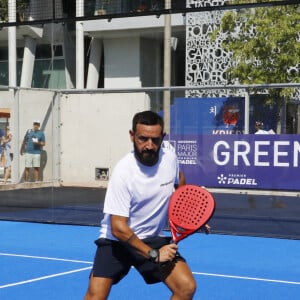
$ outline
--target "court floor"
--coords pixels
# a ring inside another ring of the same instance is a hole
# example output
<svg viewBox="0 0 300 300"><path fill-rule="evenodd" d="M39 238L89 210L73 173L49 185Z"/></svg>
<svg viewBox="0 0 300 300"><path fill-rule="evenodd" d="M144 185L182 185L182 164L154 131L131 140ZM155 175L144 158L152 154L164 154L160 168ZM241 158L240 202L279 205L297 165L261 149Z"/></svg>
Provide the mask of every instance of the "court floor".
<svg viewBox="0 0 300 300"><path fill-rule="evenodd" d="M187 260L197 281L198 287L194 299L209 300L217 299L222 300L275 300L298 299L300 294L300 240L294 240L222 235L214 234L208 235L197 233L179 243L180 252ZM83 299L88 283L88 278L95 250L95 246L93 242L97 237L99 228L95 227L0 221L0 300L33 299L60 300L65 299L72 300ZM169 299L171 292L162 284L146 285L136 271L132 269L129 274L118 285L114 286L109 299L135 299L152 300Z"/></svg>

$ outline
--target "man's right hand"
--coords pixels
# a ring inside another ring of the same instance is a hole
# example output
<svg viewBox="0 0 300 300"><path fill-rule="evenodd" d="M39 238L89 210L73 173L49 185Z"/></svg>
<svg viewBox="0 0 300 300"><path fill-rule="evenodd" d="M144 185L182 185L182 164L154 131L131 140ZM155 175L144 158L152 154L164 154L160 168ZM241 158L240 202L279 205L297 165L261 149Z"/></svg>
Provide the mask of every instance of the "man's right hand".
<svg viewBox="0 0 300 300"><path fill-rule="evenodd" d="M164 246L159 249L159 262L163 262L172 261L175 257L176 253L178 249L178 248L177 244L172 243Z"/></svg>

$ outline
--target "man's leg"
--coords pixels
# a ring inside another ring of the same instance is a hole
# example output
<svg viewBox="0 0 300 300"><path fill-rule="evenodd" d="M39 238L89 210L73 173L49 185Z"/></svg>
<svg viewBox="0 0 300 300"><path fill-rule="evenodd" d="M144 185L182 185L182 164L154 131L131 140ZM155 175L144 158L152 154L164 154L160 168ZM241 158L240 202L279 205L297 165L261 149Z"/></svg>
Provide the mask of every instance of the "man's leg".
<svg viewBox="0 0 300 300"><path fill-rule="evenodd" d="M27 182L29 179L29 168L27 167L25 167L24 178L25 181Z"/></svg>
<svg viewBox="0 0 300 300"><path fill-rule="evenodd" d="M84 300L104 300L108 298L112 285L118 283L123 277L127 275L131 267L131 260L128 256L128 252L124 246L117 242L106 239L100 238L94 243L98 246L96 252L93 265L93 269L90 275L89 286L85 296Z"/></svg>
<svg viewBox="0 0 300 300"><path fill-rule="evenodd" d="M34 175L34 180L35 182L39 181L39 177L40 163L40 154L35 154L33 155L33 159Z"/></svg>
<svg viewBox="0 0 300 300"><path fill-rule="evenodd" d="M30 171L31 166L32 168L32 155L28 153L25 153L25 168L24 177L24 181L27 182L29 181Z"/></svg>
<svg viewBox="0 0 300 300"><path fill-rule="evenodd" d="M38 181L39 179L39 167L34 167L34 181Z"/></svg>
<svg viewBox="0 0 300 300"><path fill-rule="evenodd" d="M6 183L9 178L10 178L11 174L11 167L10 166L6 168L5 171L4 182Z"/></svg>
<svg viewBox="0 0 300 300"><path fill-rule="evenodd" d="M84 300L106 300L108 297L112 284L112 279L108 278L95 277L91 274L89 285L88 289L84 298Z"/></svg>
<svg viewBox="0 0 300 300"><path fill-rule="evenodd" d="M193 299L193 296L196 290L196 282L193 275L191 271L186 263L182 261L178 261L169 276L166 278L165 283L172 292L172 295L170 299L175 300L189 300Z"/></svg>

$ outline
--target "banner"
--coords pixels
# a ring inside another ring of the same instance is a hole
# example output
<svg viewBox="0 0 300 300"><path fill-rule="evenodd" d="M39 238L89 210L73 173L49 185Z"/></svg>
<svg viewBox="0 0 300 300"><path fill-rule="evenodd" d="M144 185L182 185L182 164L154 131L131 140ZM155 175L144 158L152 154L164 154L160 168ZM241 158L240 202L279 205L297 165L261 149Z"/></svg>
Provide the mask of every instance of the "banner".
<svg viewBox="0 0 300 300"><path fill-rule="evenodd" d="M244 111L245 109L244 98L238 97L223 97L219 98L175 98L174 103L171 108L171 133L174 134L242 134L244 131Z"/></svg>
<svg viewBox="0 0 300 300"><path fill-rule="evenodd" d="M300 135L206 135L173 135L170 136L170 143L177 153L181 168L185 175L188 183L218 188L268 189L291 190L300 190L299 174L300 154Z"/></svg>

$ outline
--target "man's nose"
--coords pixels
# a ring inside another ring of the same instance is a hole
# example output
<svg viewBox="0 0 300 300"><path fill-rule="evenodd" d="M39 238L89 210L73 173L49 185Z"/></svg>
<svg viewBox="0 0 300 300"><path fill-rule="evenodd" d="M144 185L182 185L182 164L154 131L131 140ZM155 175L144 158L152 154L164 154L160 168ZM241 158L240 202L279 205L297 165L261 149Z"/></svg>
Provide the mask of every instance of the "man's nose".
<svg viewBox="0 0 300 300"><path fill-rule="evenodd" d="M155 145L155 144L152 139L153 138L148 138L148 140L146 142L146 148L149 149L153 149Z"/></svg>

